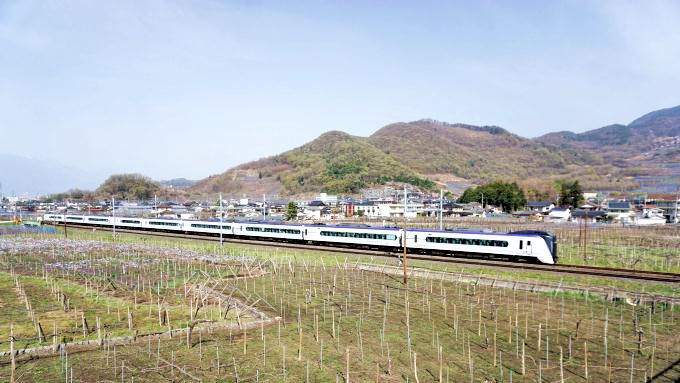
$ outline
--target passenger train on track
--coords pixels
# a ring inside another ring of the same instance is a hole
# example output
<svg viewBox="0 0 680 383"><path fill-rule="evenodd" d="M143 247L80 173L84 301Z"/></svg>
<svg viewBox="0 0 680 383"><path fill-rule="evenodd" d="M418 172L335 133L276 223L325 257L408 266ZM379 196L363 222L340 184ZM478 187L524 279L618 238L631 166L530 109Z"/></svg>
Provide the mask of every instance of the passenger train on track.
<svg viewBox="0 0 680 383"><path fill-rule="evenodd" d="M402 252L404 244L409 253L420 253L436 255L448 255L461 254L478 255L515 260L520 259L548 264L557 264L557 240L553 233L533 230L499 233L470 229L430 230L391 228L380 228L357 224L336 225L275 223L271 222L248 222L209 220L184 220L164 218L150 218L94 216L47 213L41 218L44 223L81 225L96 227L114 227L129 230L151 231L198 235L219 236L221 231L224 238L244 239L346 247Z"/></svg>

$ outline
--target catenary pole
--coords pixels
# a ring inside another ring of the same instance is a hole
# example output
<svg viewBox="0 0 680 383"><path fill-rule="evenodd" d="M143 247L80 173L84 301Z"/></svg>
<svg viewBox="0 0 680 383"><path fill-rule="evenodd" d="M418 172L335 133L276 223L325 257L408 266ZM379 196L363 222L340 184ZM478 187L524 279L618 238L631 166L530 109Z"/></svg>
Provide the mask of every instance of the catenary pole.
<svg viewBox="0 0 680 383"><path fill-rule="evenodd" d="M407 230L406 219L407 197L407 190L405 184L404 189L404 211L403 213L404 217L403 240L403 251L404 249L403 258L403 270L404 284L406 287L408 282L407 279Z"/></svg>
<svg viewBox="0 0 680 383"><path fill-rule="evenodd" d="M66 215L68 211L68 207L66 202L65 201L64 219L63 223L64 225L64 234L66 239L68 238L67 235Z"/></svg>
<svg viewBox="0 0 680 383"><path fill-rule="evenodd" d="M220 191L219 195L220 209L220 230L219 228L220 236L220 244L222 247L223 243L223 232L222 234L223 224L222 226L224 214L223 207L223 203L222 194Z"/></svg>
<svg viewBox="0 0 680 383"><path fill-rule="evenodd" d="M676 223L680 222L680 220L678 216L678 202L680 199L680 187L678 187L676 193L675 210L674 219L675 223Z"/></svg>
<svg viewBox="0 0 680 383"><path fill-rule="evenodd" d="M116 229L115 222L115 198L116 197L112 196L112 216L113 226L113 230L112 235L114 239L116 235L115 230Z"/></svg>
<svg viewBox="0 0 680 383"><path fill-rule="evenodd" d="M443 230L443 189L440 189L440 222L439 229L440 231Z"/></svg>

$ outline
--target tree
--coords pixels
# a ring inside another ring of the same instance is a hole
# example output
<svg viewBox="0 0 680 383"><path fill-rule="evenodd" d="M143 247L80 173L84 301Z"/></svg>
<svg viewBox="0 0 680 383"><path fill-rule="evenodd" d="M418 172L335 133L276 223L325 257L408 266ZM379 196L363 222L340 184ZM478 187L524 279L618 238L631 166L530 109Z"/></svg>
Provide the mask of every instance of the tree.
<svg viewBox="0 0 680 383"><path fill-rule="evenodd" d="M285 217L286 217L286 220L292 220L296 218L298 213L298 208L296 203L292 201L290 201L287 206L287 209Z"/></svg>
<svg viewBox="0 0 680 383"><path fill-rule="evenodd" d="M107 196L107 197L112 195L118 198L133 198L141 200L148 199L160 190L160 185L147 177L137 174L120 174L111 176L96 190L97 194Z"/></svg>
<svg viewBox="0 0 680 383"><path fill-rule="evenodd" d="M575 208L579 206L584 199L582 189L578 180L568 182L570 181L564 181L560 182L560 197L559 202L560 206L570 206Z"/></svg>
<svg viewBox="0 0 680 383"><path fill-rule="evenodd" d="M69 191L70 195L71 198L74 199L79 200L83 198L84 196L84 192L79 189L73 189Z"/></svg>
<svg viewBox="0 0 680 383"><path fill-rule="evenodd" d="M477 202L482 202L483 198L484 205L488 204L502 207L503 211L510 212L516 210L526 205L526 199L523 191L515 182L511 183L497 181L492 183L473 188L466 189L458 201L462 203Z"/></svg>

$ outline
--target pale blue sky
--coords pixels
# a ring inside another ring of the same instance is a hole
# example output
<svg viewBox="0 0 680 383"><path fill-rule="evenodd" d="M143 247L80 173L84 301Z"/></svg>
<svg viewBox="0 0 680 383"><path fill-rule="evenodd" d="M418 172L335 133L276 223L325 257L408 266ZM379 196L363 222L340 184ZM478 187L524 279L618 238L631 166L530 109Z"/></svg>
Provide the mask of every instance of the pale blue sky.
<svg viewBox="0 0 680 383"><path fill-rule="evenodd" d="M451 122L497 125L529 138L554 130L586 131L612 123L627 123L648 111L680 104L680 2L676 1L295 1L14 1L0 0L0 141L0 152L50 160L96 172L139 172L157 179L184 177L196 179L221 172L235 165L296 147L331 129L364 136L391 122L431 118Z"/></svg>

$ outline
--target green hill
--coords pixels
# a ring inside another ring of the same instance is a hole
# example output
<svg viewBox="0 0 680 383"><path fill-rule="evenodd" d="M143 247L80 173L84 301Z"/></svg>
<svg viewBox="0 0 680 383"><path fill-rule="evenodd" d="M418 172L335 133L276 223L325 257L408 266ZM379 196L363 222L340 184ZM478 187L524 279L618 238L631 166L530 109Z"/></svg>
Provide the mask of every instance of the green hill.
<svg viewBox="0 0 680 383"><path fill-rule="evenodd" d="M388 154L375 147L365 138L352 136L343 132L333 131L324 134L312 141L300 147L275 156L238 166L218 176L209 177L192 187L191 191L200 193L222 191L257 194L263 193L276 194L294 194L323 191L331 193L357 193L363 188L392 181L405 182L424 189L429 189L435 186L433 182L423 177Z"/></svg>
<svg viewBox="0 0 680 383"><path fill-rule="evenodd" d="M111 196L122 199L148 199L153 198L154 193L158 192L160 188L159 184L149 178L139 174L121 174L110 176L104 183L97 188L95 192L98 196L107 198Z"/></svg>

